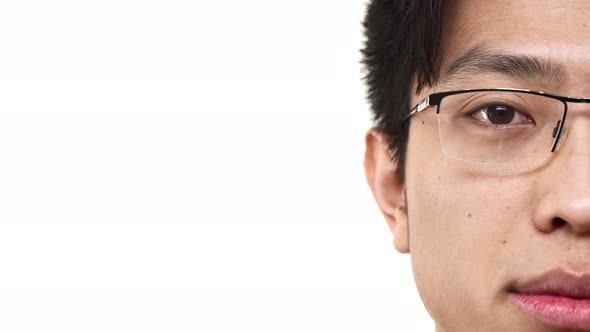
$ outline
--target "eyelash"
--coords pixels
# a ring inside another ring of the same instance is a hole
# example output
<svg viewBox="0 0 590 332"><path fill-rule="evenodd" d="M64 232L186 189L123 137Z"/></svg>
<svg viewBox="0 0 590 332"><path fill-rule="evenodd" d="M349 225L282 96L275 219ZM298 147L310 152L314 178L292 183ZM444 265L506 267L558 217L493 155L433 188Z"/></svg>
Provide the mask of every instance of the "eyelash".
<svg viewBox="0 0 590 332"><path fill-rule="evenodd" d="M500 128L509 127L517 125L523 125L534 124L534 119L530 115L525 112L518 110L518 108L508 105L504 103L488 103L477 107L476 106L475 110L468 112L467 114L472 117L481 122L486 122L486 125ZM495 124L491 122L487 113L488 108L495 106L506 106L514 109L515 113L515 117L522 119L516 123L512 123L502 124Z"/></svg>

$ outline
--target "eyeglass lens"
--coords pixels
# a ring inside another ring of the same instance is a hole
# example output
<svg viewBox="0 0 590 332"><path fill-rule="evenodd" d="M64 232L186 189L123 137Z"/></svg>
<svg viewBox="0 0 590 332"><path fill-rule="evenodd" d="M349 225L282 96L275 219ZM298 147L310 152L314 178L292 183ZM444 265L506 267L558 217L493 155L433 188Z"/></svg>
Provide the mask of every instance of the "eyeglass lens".
<svg viewBox="0 0 590 332"><path fill-rule="evenodd" d="M439 106L438 123L441 148L446 155L453 158L481 163L502 164L513 164L530 163L543 160L549 156L565 111L565 104L559 100L541 95L502 91L487 91L485 92L468 92L444 97Z"/></svg>

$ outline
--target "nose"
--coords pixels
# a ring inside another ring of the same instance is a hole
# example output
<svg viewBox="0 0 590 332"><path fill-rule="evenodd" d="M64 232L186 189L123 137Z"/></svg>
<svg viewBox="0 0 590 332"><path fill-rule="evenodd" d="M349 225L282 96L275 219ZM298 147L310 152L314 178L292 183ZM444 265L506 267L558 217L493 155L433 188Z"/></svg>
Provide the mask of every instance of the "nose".
<svg viewBox="0 0 590 332"><path fill-rule="evenodd" d="M590 134L586 127L583 131L579 131L579 135L569 135L568 141L557 154L553 163L541 176L539 183L543 185L538 192L541 196L539 200L534 218L534 224L540 231L548 233L561 228L566 228L572 232L579 234L590 233L590 148L586 142L590 142Z"/></svg>

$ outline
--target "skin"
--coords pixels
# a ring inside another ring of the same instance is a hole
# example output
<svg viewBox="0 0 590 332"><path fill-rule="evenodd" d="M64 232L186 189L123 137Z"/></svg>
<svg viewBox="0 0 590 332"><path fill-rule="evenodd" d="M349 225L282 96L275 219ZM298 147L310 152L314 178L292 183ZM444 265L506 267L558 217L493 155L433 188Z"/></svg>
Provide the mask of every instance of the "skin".
<svg viewBox="0 0 590 332"><path fill-rule="evenodd" d="M508 287L515 283L557 268L576 274L590 273L590 143L590 104L570 103L567 122L568 132L557 151L540 167L476 165L448 158L442 153L439 145L435 110L429 110L412 116L408 146L405 184L398 180L396 166L387 147L385 135L374 128L366 136L365 168L368 184L393 234L395 248L400 252L411 254L412 266L418 290L425 305L436 324L436 332L480 331L564 331L539 321L521 311L510 299ZM439 83L411 96L412 107L430 93L465 88L511 87L544 91L567 96L590 96L590 3L586 1L488 1L454 1L446 12L442 43L442 78ZM531 77L521 78L492 73L464 73L460 79L449 81L444 80L444 67L478 44L499 51L544 57L564 66L566 78L558 84L549 80Z"/></svg>

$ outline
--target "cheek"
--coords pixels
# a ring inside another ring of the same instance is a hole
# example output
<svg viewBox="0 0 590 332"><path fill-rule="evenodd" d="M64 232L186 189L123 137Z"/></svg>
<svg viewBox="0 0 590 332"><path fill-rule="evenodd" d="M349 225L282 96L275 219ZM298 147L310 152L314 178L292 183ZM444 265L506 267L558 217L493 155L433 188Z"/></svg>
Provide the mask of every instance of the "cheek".
<svg viewBox="0 0 590 332"><path fill-rule="evenodd" d="M407 198L408 202L410 247L415 280L419 291L425 304L432 316L443 321L458 317L466 317L459 312L480 312L482 316L473 320L485 318L486 307L493 298L497 288L480 286L497 284L499 271L509 265L510 255L506 255L520 242L512 238L514 234L522 234L522 229L515 231L516 227L523 227L523 223L513 222L528 217L526 185L522 180L500 181L496 177L483 179L472 176L444 158L432 160L436 154L430 154L428 163L423 160L415 163L430 166L411 169L416 170L407 174Z"/></svg>

